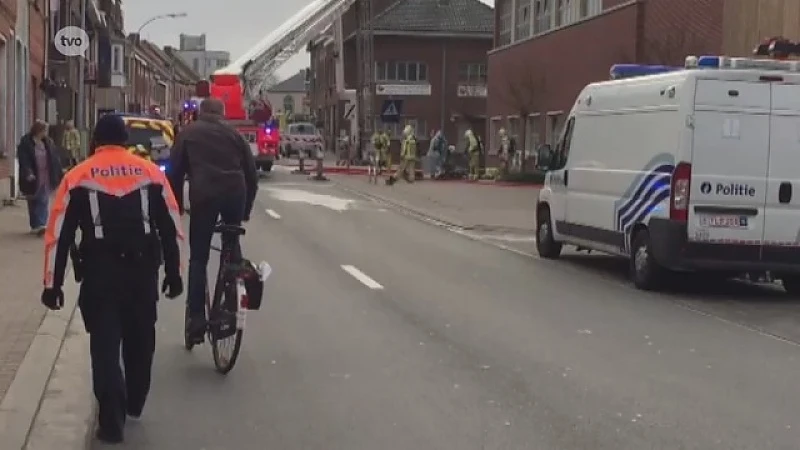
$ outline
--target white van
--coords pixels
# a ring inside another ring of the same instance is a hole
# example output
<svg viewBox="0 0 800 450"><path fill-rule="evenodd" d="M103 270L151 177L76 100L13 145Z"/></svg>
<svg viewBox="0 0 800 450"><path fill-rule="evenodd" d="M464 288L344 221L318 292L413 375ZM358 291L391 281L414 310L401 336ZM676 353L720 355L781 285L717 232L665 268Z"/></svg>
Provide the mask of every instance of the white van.
<svg viewBox="0 0 800 450"><path fill-rule="evenodd" d="M787 292L800 295L800 62L716 57L687 58L687 69L590 84L579 94L555 150L537 203L537 248L542 258L558 258L563 244L629 257L632 280L639 289L656 289L667 271L708 271L733 275L745 272L770 272L782 281Z"/></svg>

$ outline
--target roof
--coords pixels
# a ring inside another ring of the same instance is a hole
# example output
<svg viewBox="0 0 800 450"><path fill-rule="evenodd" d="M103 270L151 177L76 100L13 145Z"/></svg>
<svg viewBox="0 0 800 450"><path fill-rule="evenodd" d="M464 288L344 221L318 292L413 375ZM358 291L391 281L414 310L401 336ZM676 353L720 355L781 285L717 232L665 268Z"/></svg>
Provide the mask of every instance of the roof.
<svg viewBox="0 0 800 450"><path fill-rule="evenodd" d="M389 31L407 33L447 33L470 34L494 34L494 12L492 7L485 4L478 0L399 0L374 18L373 29L377 31Z"/></svg>
<svg viewBox="0 0 800 450"><path fill-rule="evenodd" d="M306 92L307 89L306 84L306 73L305 69L298 72L298 73L276 84L268 89L268 92L275 93L287 93Z"/></svg>

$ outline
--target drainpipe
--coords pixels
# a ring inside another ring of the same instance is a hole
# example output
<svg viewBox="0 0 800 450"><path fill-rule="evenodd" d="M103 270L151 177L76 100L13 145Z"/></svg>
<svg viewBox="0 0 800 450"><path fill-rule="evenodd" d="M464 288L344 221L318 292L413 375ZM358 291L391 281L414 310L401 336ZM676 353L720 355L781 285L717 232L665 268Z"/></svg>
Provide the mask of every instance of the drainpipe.
<svg viewBox="0 0 800 450"><path fill-rule="evenodd" d="M447 82L447 41L445 38L442 43L442 61L441 65L442 69L441 82L440 117L440 129L444 135L444 132L446 117L446 112L445 108L446 106L447 88L446 90Z"/></svg>
<svg viewBox="0 0 800 450"><path fill-rule="evenodd" d="M81 144L81 148L86 141L86 122L85 118L86 104L86 91L85 80L86 60L89 54L85 54L79 58L78 89L78 95L77 116L75 122L82 135ZM81 0L80 9L81 23L80 28L85 31L87 26L86 20L87 8L87 0ZM82 148L83 153L82 157L86 155L86 149Z"/></svg>

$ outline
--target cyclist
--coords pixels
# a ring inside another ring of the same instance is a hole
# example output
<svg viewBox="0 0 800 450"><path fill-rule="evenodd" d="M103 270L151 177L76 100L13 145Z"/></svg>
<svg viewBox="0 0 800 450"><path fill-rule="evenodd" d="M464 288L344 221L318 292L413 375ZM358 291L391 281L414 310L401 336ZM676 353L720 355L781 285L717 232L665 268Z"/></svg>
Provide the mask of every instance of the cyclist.
<svg viewBox="0 0 800 450"><path fill-rule="evenodd" d="M211 98L203 101L199 107L198 120L183 127L172 149L170 161L171 171L169 175L180 210L184 212L183 189L185 177L189 178L189 201L191 205L191 216L189 229L190 257L187 296L187 305L189 316L185 330L189 343L198 344L203 343L206 327L205 295L207 267L214 227L220 217L225 224L239 225L249 219L258 187L258 180L255 161L248 144L241 135L223 119L224 105L220 100Z"/></svg>
<svg viewBox="0 0 800 450"><path fill-rule="evenodd" d="M46 228L44 289L40 300L48 309L57 310L64 306L63 284L68 254L72 254L76 278L81 282L78 302L90 337L93 389L99 404L97 438L113 443L122 442L126 416L137 417L141 415L151 385L151 370L155 348L159 258L163 252L166 277L161 289L171 299L182 293L179 241L183 237L177 205L167 180L155 165L130 154L124 146L128 134L120 116L106 115L99 119L94 131L92 155L69 172L58 187L53 202L52 214ZM80 251L73 246L78 228L81 232ZM120 348L125 368L120 369Z"/></svg>

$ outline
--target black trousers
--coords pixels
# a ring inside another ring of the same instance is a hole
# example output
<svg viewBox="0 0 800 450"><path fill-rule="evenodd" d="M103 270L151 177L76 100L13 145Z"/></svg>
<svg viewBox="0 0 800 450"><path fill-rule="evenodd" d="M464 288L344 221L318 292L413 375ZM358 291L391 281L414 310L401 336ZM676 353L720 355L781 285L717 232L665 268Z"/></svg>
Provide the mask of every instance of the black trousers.
<svg viewBox="0 0 800 450"><path fill-rule="evenodd" d="M79 297L79 303L86 327L90 335L90 347L94 395L99 403L98 426L108 433L122 433L127 413L138 417L142 412L151 386L151 371L155 349L158 291L158 276L157 267L144 267L109 258L101 261L91 261L87 266ZM120 356L125 368L120 368Z"/></svg>
<svg viewBox="0 0 800 450"><path fill-rule="evenodd" d="M210 257L212 240L216 223L220 219L227 224L236 225L241 225L245 211L245 195L233 195L229 199L193 204L189 224L190 257L188 279L187 306L193 316L205 317L205 291L207 284L207 268ZM237 245L236 252L240 251Z"/></svg>

